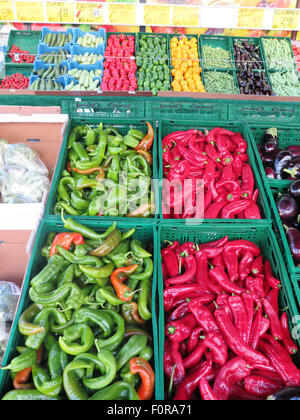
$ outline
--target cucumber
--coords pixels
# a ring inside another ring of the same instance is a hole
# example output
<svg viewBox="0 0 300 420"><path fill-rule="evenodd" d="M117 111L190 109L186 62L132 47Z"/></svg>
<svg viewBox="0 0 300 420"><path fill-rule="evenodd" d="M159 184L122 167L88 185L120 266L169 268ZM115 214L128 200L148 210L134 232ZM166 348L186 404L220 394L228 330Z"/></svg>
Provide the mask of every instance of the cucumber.
<svg viewBox="0 0 300 420"><path fill-rule="evenodd" d="M37 81L36 90L40 90L41 83L42 79L38 79Z"/></svg>
<svg viewBox="0 0 300 420"><path fill-rule="evenodd" d="M45 68L43 68L39 70L36 74L41 78L47 69Z"/></svg>
<svg viewBox="0 0 300 420"><path fill-rule="evenodd" d="M47 91L51 91L52 89L52 81L50 80L49 79L46 83L46 89Z"/></svg>
<svg viewBox="0 0 300 420"><path fill-rule="evenodd" d="M44 38L44 43L47 45L49 45L49 39L51 34L49 33L47 33Z"/></svg>
<svg viewBox="0 0 300 420"><path fill-rule="evenodd" d="M39 90L44 91L46 90L46 83L45 79L41 79L39 87Z"/></svg>
<svg viewBox="0 0 300 420"><path fill-rule="evenodd" d="M48 76L47 78L51 80L55 78L55 74L57 66L54 66L51 71L48 75Z"/></svg>
<svg viewBox="0 0 300 420"><path fill-rule="evenodd" d="M71 43L73 39L73 35L74 34L70 33L68 35L68 43Z"/></svg>
<svg viewBox="0 0 300 420"><path fill-rule="evenodd" d="M61 74L60 68L60 64L59 64L57 65L56 65L54 73L54 77L53 78L57 79Z"/></svg>

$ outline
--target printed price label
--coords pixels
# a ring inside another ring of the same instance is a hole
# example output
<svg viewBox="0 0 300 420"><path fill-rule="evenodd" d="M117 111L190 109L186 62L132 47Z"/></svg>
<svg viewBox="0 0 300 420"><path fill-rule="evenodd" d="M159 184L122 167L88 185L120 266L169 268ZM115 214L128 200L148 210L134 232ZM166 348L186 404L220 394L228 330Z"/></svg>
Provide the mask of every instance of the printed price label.
<svg viewBox="0 0 300 420"><path fill-rule="evenodd" d="M175 26L183 26L183 27L187 26L194 27L192 26L198 27L199 25L199 9L196 7L191 7L173 6L172 25Z"/></svg>
<svg viewBox="0 0 300 420"><path fill-rule="evenodd" d="M163 6L145 5L144 8L144 25L147 26L169 26L171 21L171 7L169 6Z"/></svg>
<svg viewBox="0 0 300 420"><path fill-rule="evenodd" d="M274 10L273 24L272 27L273 29L292 30L297 30L299 26L299 21L300 11L296 10Z"/></svg>
<svg viewBox="0 0 300 420"><path fill-rule="evenodd" d="M39 1L34 2L30 2L20 1L21 2L16 2L16 11L17 19L18 21L27 22L44 22L45 20L44 14L43 3Z"/></svg>
<svg viewBox="0 0 300 420"><path fill-rule="evenodd" d="M91 24L95 23L102 24L104 23L103 14L103 8L101 3L93 3L83 2L81 3L76 3L76 19L78 23L87 24Z"/></svg>
<svg viewBox="0 0 300 420"><path fill-rule="evenodd" d="M120 4L109 4L109 23L112 24L120 24L135 25L136 23L136 5L124 4L118 3Z"/></svg>
<svg viewBox="0 0 300 420"><path fill-rule="evenodd" d="M14 21L15 19L14 17L13 4L11 1L0 1L0 21Z"/></svg>
<svg viewBox="0 0 300 420"><path fill-rule="evenodd" d="M74 2L67 3L69 2L47 2L46 6L47 14L47 19L49 22L56 23L74 23L76 22L75 17Z"/></svg>
<svg viewBox="0 0 300 420"><path fill-rule="evenodd" d="M240 8L242 9L239 9L238 18L238 28L252 28L250 29L262 28L264 23L264 13L265 13L264 9Z"/></svg>

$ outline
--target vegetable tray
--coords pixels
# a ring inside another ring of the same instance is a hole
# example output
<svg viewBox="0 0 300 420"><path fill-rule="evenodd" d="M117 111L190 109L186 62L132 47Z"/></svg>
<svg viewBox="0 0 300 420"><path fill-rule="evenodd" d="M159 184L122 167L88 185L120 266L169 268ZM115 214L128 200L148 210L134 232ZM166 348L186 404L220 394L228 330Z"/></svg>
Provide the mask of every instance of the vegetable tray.
<svg viewBox="0 0 300 420"><path fill-rule="evenodd" d="M47 35L51 33L52 34L60 34L67 35L72 34L72 40L74 36L74 32L72 28L69 28L65 31L52 31L51 29L47 28L43 28L41 34L40 40L40 44L43 44L47 46L44 41L46 36ZM70 46L74 43L72 42L68 42L70 43L67 43L63 46Z"/></svg>
<svg viewBox="0 0 300 420"><path fill-rule="evenodd" d="M12 63L12 58L8 55L13 45L17 45L21 50L29 51L30 54L34 55L38 55L38 49L39 41L41 33L40 31L29 31L11 30L9 36L7 47L5 62L8 63ZM29 67L33 64L21 64Z"/></svg>
<svg viewBox="0 0 300 420"><path fill-rule="evenodd" d="M172 227L162 222L158 230L158 255L159 253L158 270L159 322L159 354L160 372L163 372L163 362L165 331L165 324L163 294L163 277L161 267L160 249L165 248L165 241L173 241L177 240L181 243L189 241L196 243L207 243L228 236L229 240L244 239L254 242L262 251L265 257L269 259L275 276L282 282L282 288L280 294L280 307L287 308L289 320L290 328L295 328L295 323L299 324L299 319L294 319L295 316L299 317L299 308L296 302L295 290L294 287L298 286L295 278L291 279L292 285L290 281L274 234L270 226L254 226L250 224L238 225L222 224L204 224L196 226L188 226L190 225ZM163 399L168 388L169 384L161 380L161 396ZM296 343L299 348L300 342L299 337ZM295 362L300 366L300 359Z"/></svg>
<svg viewBox="0 0 300 420"><path fill-rule="evenodd" d="M234 52L234 42L237 41L243 42L246 41L252 43L257 47L259 47L259 51L261 60L263 65L263 69L267 70L266 69L266 66L264 53L260 38L258 37L231 37L232 51L235 68L236 68Z"/></svg>
<svg viewBox="0 0 300 420"><path fill-rule="evenodd" d="M15 64L7 64L5 65L4 65L2 70L1 71L1 77L3 74L3 77L13 75L11 74L19 73L23 74L26 77L30 77L31 74L33 69L33 64L30 65L26 64L19 64L21 65Z"/></svg>
<svg viewBox="0 0 300 420"><path fill-rule="evenodd" d="M67 148L69 136L72 128L81 124L89 124L91 127L96 126L101 122L105 125L111 125L112 121L108 118L101 118L101 121L97 118L80 118L70 118L68 127L60 152L58 163L55 170L45 211L45 217L51 217L59 220L60 216L55 216L54 209L57 199L58 186L63 170L66 168L68 156L68 148ZM126 134L130 128L136 128L145 131L146 123L147 122L135 119L119 119L112 125L119 131L121 135L126 135ZM155 135L152 151L153 161L153 166L152 179L158 179L157 156L157 143L156 132ZM90 217L78 216L73 218L82 221L87 219L95 222L96 224L99 220L112 221L120 221L124 220L124 217ZM158 209L154 217L155 218L143 219L143 223L153 224L153 220L158 219ZM157 207L159 193L158 188L154 185L155 202ZM134 218L130 219L138 223L141 219L139 218ZM154 128L155 126L154 122L150 122Z"/></svg>
<svg viewBox="0 0 300 420"><path fill-rule="evenodd" d="M245 125L240 122L227 122L213 121L205 122L178 121L178 122L162 120L159 126L159 135L158 150L160 170L159 171L160 180L163 179L163 171L162 148L161 143L164 137L169 134L178 131L183 131L191 129L205 130L206 129L210 131L213 127L222 127L236 132L240 132L248 143L248 148L247 153L254 177L256 186L259 190L259 195L258 204L260 208L262 216L262 220L235 219L231 219L230 223L242 225L242 224L247 223L251 225L265 225L271 223L271 214L267 197L259 172L257 168L251 142ZM195 224L199 223L210 224L208 223L221 224L228 223L228 219L163 219L162 208L161 204L162 198L162 187L160 184L160 197L159 201L160 205L160 219L164 221L165 224L174 225L182 225L188 223Z"/></svg>
<svg viewBox="0 0 300 420"><path fill-rule="evenodd" d="M236 72L235 70L225 69L214 69L210 70L203 70L202 73L202 77L204 86L207 92L208 84L206 76L206 73L210 72L214 72L219 74L221 73L228 74L232 76L233 76L235 89L236 89L236 94L239 94L240 92ZM210 92L213 93L219 93L217 92ZM226 93L227 92L223 93L226 94Z"/></svg>
<svg viewBox="0 0 300 420"><path fill-rule="evenodd" d="M3 361L3 366L7 365L11 359L16 355L16 346L21 345L21 335L18 328L18 320L20 316L29 304L29 298L28 294L31 279L45 266L45 260L41 255L41 251L47 239L49 233L54 232L65 232L63 222L49 221L42 220L39 228L37 234L27 269L23 284L23 288L16 313ZM133 238L138 239L147 245L154 244L154 264L157 268L158 261L157 246L157 232L152 225L140 225L126 221L118 223L118 228L122 231L130 230L134 227L136 231ZM152 317L153 347L155 356L154 365L155 365L156 381L155 387L156 397L160 394L160 376L158 367L159 363L158 358L158 345L157 322L156 314L157 314L156 300L157 286L157 274L155 270L153 275L152 298ZM0 397L10 389L12 389L10 375L9 371L0 370ZM111 226L111 222L88 222L84 221L85 226L90 228L100 233L105 231Z"/></svg>
<svg viewBox="0 0 300 420"><path fill-rule="evenodd" d="M78 38L83 37L86 33L91 34L97 37L102 37L104 40L104 47L106 44L106 33L105 29L101 28L98 29L98 31L83 31L79 28L75 28L73 31L73 44L76 45L78 40Z"/></svg>
<svg viewBox="0 0 300 420"><path fill-rule="evenodd" d="M206 70L211 70L216 68L212 65L210 66L206 66L204 61L204 57L203 50L204 46L210 46L214 48L220 48L230 53L231 61L231 66L229 67L223 68L227 70L230 69L234 69L235 65L234 60L234 56L232 48L232 45L230 37L224 36L216 36L204 35L200 35L199 41L200 43L200 48L201 66Z"/></svg>
<svg viewBox="0 0 300 420"><path fill-rule="evenodd" d="M281 69L279 68L274 69L268 65L266 50L264 46L264 39L272 39L285 40L288 42L291 54L291 66L290 70L292 70L294 66L294 68L297 74L297 67L294 54L292 47L291 38L287 37L271 37L267 36L269 37L261 37L260 40L262 47L265 62L265 66L267 70L287 70L287 68L286 67Z"/></svg>

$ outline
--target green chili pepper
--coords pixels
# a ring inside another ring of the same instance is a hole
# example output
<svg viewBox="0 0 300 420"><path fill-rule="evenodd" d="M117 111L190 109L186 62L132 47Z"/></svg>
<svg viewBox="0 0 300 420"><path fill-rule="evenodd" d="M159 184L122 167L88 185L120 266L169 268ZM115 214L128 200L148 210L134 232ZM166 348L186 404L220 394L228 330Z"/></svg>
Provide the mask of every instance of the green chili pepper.
<svg viewBox="0 0 300 420"><path fill-rule="evenodd" d="M76 255L78 257L83 257L87 255L89 251L90 248L85 244L79 244L81 245L77 245L74 251L74 255Z"/></svg>
<svg viewBox="0 0 300 420"><path fill-rule="evenodd" d="M83 143L75 142L74 142L72 146L72 147L76 154L79 159L84 162L89 161L89 157L87 152L82 144ZM77 163L76 164L77 166Z"/></svg>
<svg viewBox="0 0 300 420"><path fill-rule="evenodd" d="M146 345L147 343L147 336L137 335L136 336L132 336L128 341L121 349L118 353L116 357L117 363L117 370L119 370L132 358L138 355Z"/></svg>
<svg viewBox="0 0 300 420"><path fill-rule="evenodd" d="M124 337L125 331L125 324L124 320L118 313L113 310L103 310L104 313L110 315L113 319L116 325L116 330L114 334L109 338L105 339L97 339L95 343L97 348L98 352L101 352L101 349L105 348L111 351L114 351L122 342Z"/></svg>
<svg viewBox="0 0 300 420"><path fill-rule="evenodd" d="M59 182L58 189L58 193L62 200L66 201L69 205L70 203L70 196L66 188L68 186L71 191L75 190L76 188L76 180L73 178L69 176L70 177L65 177L60 180Z"/></svg>
<svg viewBox="0 0 300 420"><path fill-rule="evenodd" d="M63 381L64 389L69 400L74 401L81 401L88 400L88 395L87 391L83 388L79 382L78 372L83 369L91 369L93 365L89 362L76 360L78 361L73 360L72 362L68 364L64 370L63 377Z"/></svg>
<svg viewBox="0 0 300 420"><path fill-rule="evenodd" d="M126 145L135 149L139 144L140 142L137 138L129 134L124 137L124 142Z"/></svg>
<svg viewBox="0 0 300 420"><path fill-rule="evenodd" d="M140 240L135 239L131 241L130 247L131 251L137 259L138 258L148 258L152 256L153 255L149 253L142 248L142 244Z"/></svg>
<svg viewBox="0 0 300 420"><path fill-rule="evenodd" d="M94 145L97 139L97 130L95 130L90 127L88 127L87 133L85 137L85 144L87 147L90 146Z"/></svg>
<svg viewBox="0 0 300 420"><path fill-rule="evenodd" d="M82 137L86 135L87 131L87 126L85 126L79 125L81 126L74 127L71 131L69 138L68 144L68 148L71 148L74 142L78 140Z"/></svg>
<svg viewBox="0 0 300 420"><path fill-rule="evenodd" d="M59 254L66 260L70 263L76 264L87 265L92 265L101 267L103 265L100 259L97 257L90 255L85 256L81 257L76 256L75 254L69 251L58 245L56 245Z"/></svg>
<svg viewBox="0 0 300 420"><path fill-rule="evenodd" d="M76 168L80 170L87 170L96 167L100 166L104 158L108 141L107 135L104 131L100 129L99 137L100 137L98 145L93 154L93 155L97 157L93 160L86 161L76 162Z"/></svg>
<svg viewBox="0 0 300 420"><path fill-rule="evenodd" d="M77 324L72 326L65 329L63 333L63 337L59 337L59 344L62 350L66 353L75 356L79 355L79 354L87 352L93 347L95 338L93 332L87 324ZM80 344L75 341L80 339Z"/></svg>
<svg viewBox="0 0 300 420"><path fill-rule="evenodd" d="M130 280L135 281L139 281L150 278L153 274L154 269L154 265L153 262L151 258L145 258L143 262L144 270L144 271L138 274L136 274L136 271L134 274L130 275Z"/></svg>
<svg viewBox="0 0 300 420"><path fill-rule="evenodd" d="M102 390L99 391L90 398L88 399L97 401L102 400L140 400L134 388L128 383L124 381L119 381Z"/></svg>
<svg viewBox="0 0 300 420"><path fill-rule="evenodd" d="M109 263L109 264L103 267L97 268L81 265L79 265L79 267L82 271L85 274L93 278L96 278L105 279L111 276L115 268L114 264L113 263Z"/></svg>
<svg viewBox="0 0 300 420"><path fill-rule="evenodd" d="M33 324L32 322L36 316L43 309L42 305L39 305L35 303L35 304L30 305L22 314L19 319L18 323L19 331L22 335L27 336L34 335L38 333L46 331L44 330L46 329L42 326L37 324Z"/></svg>
<svg viewBox="0 0 300 420"><path fill-rule="evenodd" d="M4 401L51 401L62 400L58 397L51 397L44 395L38 391L36 390L14 390L9 392L1 399Z"/></svg>
<svg viewBox="0 0 300 420"><path fill-rule="evenodd" d="M98 240L100 241L106 239L116 228L117 223L115 222L109 227L105 233L99 234L95 232L91 229L70 218L68 218L64 223L64 227L67 231L68 230L82 234L85 238L93 240Z"/></svg>
<svg viewBox="0 0 300 420"><path fill-rule="evenodd" d="M129 136L133 136L135 138L140 141L145 137L145 133L143 131L136 129L132 129L130 130L129 130L128 134Z"/></svg>
<svg viewBox="0 0 300 420"><path fill-rule="evenodd" d="M114 306L118 306L124 304L124 301L123 301L117 297L112 286L108 286L99 289L99 293L103 296L104 299Z"/></svg>
<svg viewBox="0 0 300 420"><path fill-rule="evenodd" d="M72 191L71 196L71 200L70 202L71 206L77 210L82 211L88 208L90 204L89 200L86 200L82 198L82 194L78 191Z"/></svg>
<svg viewBox="0 0 300 420"><path fill-rule="evenodd" d="M27 350L20 354L19 356L15 357L7 367L3 367L0 369L6 370L10 370L15 373L34 366L37 362L37 351L32 349L27 349Z"/></svg>
<svg viewBox="0 0 300 420"><path fill-rule="evenodd" d="M148 303L151 286L151 279L147 278L149 279L146 279L142 280L140 287L141 287L141 291L139 292L138 301L138 311L141 318L145 320L149 320L152 318L152 314L150 310L148 308Z"/></svg>
<svg viewBox="0 0 300 420"><path fill-rule="evenodd" d="M153 348L151 347L146 345L142 350L139 355L139 357L145 359L143 360L150 361L153 357L153 353L154 355Z"/></svg>
<svg viewBox="0 0 300 420"><path fill-rule="evenodd" d="M103 206L103 197L97 195L96 197L92 199L89 203L89 209L88 207L89 216L97 216L100 212L100 211Z"/></svg>
<svg viewBox="0 0 300 420"><path fill-rule="evenodd" d="M47 264L42 270L42 271L33 278L30 283L33 287L37 287L42 284L50 281L54 279L61 270L63 268L65 261L63 260L65 259L60 256L56 254L52 256L49 260Z"/></svg>
<svg viewBox="0 0 300 420"><path fill-rule="evenodd" d="M111 253L121 242L122 238L122 236L121 232L117 229L115 229L105 240L97 249L93 250L90 254L97 257L104 257Z"/></svg>
<svg viewBox="0 0 300 420"><path fill-rule="evenodd" d="M103 338L107 338L111 336L113 329L114 325L114 321L110 314L101 310L94 309L90 308L84 308L86 307L80 309L75 312L75 322L78 324L83 324L89 322L94 324L98 326L102 332L101 335Z"/></svg>
<svg viewBox="0 0 300 420"><path fill-rule="evenodd" d="M117 183L118 183L119 179L120 169L120 164L119 157L117 156L113 156L113 157L107 176L107 178Z"/></svg>
<svg viewBox="0 0 300 420"><path fill-rule="evenodd" d="M37 292L34 288L30 288L29 295L32 301L44 305L51 305L56 304L66 298L67 298L66 302L68 309L79 309L83 305L84 301L84 296L80 288L76 284L72 283L66 283L60 287L52 292L44 294Z"/></svg>
<svg viewBox="0 0 300 420"><path fill-rule="evenodd" d="M58 376L54 378L51 378L45 369L36 365L32 369L33 382L37 390L46 396L52 397L56 397L60 394L62 386L63 381L62 376Z"/></svg>
<svg viewBox="0 0 300 420"><path fill-rule="evenodd" d="M123 241L133 236L136 230L137 229L133 228L127 232L125 232L122 236L122 241Z"/></svg>

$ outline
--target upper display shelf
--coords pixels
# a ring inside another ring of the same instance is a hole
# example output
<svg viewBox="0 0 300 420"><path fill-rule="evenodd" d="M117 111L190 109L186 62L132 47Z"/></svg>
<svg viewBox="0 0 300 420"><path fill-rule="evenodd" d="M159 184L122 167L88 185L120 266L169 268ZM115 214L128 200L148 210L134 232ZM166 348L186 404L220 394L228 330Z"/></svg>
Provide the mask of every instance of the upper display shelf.
<svg viewBox="0 0 300 420"><path fill-rule="evenodd" d="M274 0L271 5L267 0L258 2L249 0L245 1L220 2L214 1L210 3L199 0L178 1L158 0L148 1L144 4L132 1L114 2L77 1L71 0L64 1L36 0L0 0L0 22L11 22L55 24L123 25L180 27L203 28L257 29L291 31L300 31L300 9L293 8L297 5L287 0ZM248 4L252 7L243 7Z"/></svg>

